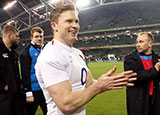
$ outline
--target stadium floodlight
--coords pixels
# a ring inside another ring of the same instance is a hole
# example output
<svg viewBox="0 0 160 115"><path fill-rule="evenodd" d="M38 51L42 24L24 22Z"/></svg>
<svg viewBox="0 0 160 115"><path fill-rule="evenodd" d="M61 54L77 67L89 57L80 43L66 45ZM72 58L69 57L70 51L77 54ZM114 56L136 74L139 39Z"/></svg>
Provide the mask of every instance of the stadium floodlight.
<svg viewBox="0 0 160 115"><path fill-rule="evenodd" d="M90 0L77 0L76 5L78 8L82 8L88 6L90 2L88 1Z"/></svg>
<svg viewBox="0 0 160 115"><path fill-rule="evenodd" d="M34 9L35 10L37 10L42 8L46 5L43 4L39 6Z"/></svg>
<svg viewBox="0 0 160 115"><path fill-rule="evenodd" d="M6 10L10 8L16 3L18 2L16 1L14 1L8 4L4 7L4 10Z"/></svg>
<svg viewBox="0 0 160 115"><path fill-rule="evenodd" d="M49 3L54 4L59 2L61 0L49 0Z"/></svg>
<svg viewBox="0 0 160 115"><path fill-rule="evenodd" d="M15 21L13 20L9 21L7 24L9 25L13 23L15 23Z"/></svg>

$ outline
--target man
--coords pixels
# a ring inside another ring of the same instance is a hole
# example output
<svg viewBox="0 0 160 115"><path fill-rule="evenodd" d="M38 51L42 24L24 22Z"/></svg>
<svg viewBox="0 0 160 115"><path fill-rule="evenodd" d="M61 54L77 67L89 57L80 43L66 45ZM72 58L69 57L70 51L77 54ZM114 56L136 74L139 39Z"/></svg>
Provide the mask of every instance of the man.
<svg viewBox="0 0 160 115"><path fill-rule="evenodd" d="M5 25L2 31L2 40L0 37L0 114L3 115L23 115L23 110L22 105L23 99L21 91L21 82L19 73L18 62L18 58L17 54L14 49L17 47L19 40L19 34L18 30L14 27L10 25Z"/></svg>
<svg viewBox="0 0 160 115"><path fill-rule="evenodd" d="M159 115L160 113L160 108L159 110L160 105L160 101L159 88L159 82L160 76L159 72L160 66L160 60L158 59L158 55L153 52L152 50L152 46L154 39L154 38L151 34L144 32L143 32L139 34L137 38L136 48L137 50L132 53L125 58L124 65L125 70L132 70L137 73L137 79L138 80L134 81L134 86L132 87L127 87L127 107L128 115Z"/></svg>
<svg viewBox="0 0 160 115"><path fill-rule="evenodd" d="M47 111L47 109L44 96L42 91L37 80L35 73L35 69L34 67L36 63L38 57L43 46L43 41L44 31L39 27L35 27L30 30L31 35L31 43L26 46L22 51L20 55L21 70L23 81L24 91L25 89L26 95L26 103L27 115L35 115L37 109L39 104L42 110L44 115L46 115Z"/></svg>
<svg viewBox="0 0 160 115"><path fill-rule="evenodd" d="M41 87L44 93L46 99L48 110L47 115L65 115L63 114L72 115L85 115L85 104L88 102L98 94L106 91L112 89L120 89L127 85L131 86L134 85L127 82L131 81L136 79L129 79L129 77L137 75L131 71L129 71L119 74L114 74L116 67L115 67L107 73L103 74L97 81L93 79L91 74L84 60L84 56L81 51L71 46L76 41L79 29L79 24L78 13L75 9L73 5L66 5L55 8L51 13L50 19L52 30L53 28L54 39L46 45L38 58L35 68L36 68L36 74Z"/></svg>

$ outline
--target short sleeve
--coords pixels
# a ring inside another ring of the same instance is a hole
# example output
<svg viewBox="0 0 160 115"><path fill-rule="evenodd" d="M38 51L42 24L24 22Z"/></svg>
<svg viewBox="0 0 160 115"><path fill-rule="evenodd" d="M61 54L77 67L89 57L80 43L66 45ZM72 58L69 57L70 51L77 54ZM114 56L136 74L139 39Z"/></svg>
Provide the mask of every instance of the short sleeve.
<svg viewBox="0 0 160 115"><path fill-rule="evenodd" d="M65 70L64 66L61 64L57 62L47 62L39 61L37 65L35 66L39 66L35 68L38 69L38 70L40 74L41 79L43 80L44 84L46 87L46 88L53 85L57 84L64 81L69 80L69 77L66 71Z"/></svg>

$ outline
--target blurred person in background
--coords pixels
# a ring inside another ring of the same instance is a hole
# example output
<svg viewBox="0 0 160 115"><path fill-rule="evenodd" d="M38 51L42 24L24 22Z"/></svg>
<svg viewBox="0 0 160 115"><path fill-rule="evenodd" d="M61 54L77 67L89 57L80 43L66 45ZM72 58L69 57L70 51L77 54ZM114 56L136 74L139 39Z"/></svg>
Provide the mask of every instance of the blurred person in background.
<svg viewBox="0 0 160 115"><path fill-rule="evenodd" d="M38 58L36 65L35 64L37 78L44 93L46 99L48 110L47 115L85 115L86 113L85 108L85 104L91 100L97 95L103 92L113 89L122 89L125 85L132 86L133 84L128 83L136 78L129 79L137 74L131 71L127 71L119 74L114 74L116 70L116 66L108 72L100 76L98 80L94 80L86 64L85 59L83 53L79 50L73 47L73 43L76 41L79 30L79 22L78 13L74 6L70 4L67 5L59 6L52 11L50 17L51 26L53 30L53 40L46 45L41 53Z"/></svg>
<svg viewBox="0 0 160 115"><path fill-rule="evenodd" d="M23 112L23 105L24 100L21 87L21 82L19 70L18 60L18 56L16 52L15 53L15 49L18 45L19 39L19 34L18 30L14 27L10 25L6 25L3 27L2 34L2 40L0 37L0 115L24 115Z"/></svg>
<svg viewBox="0 0 160 115"><path fill-rule="evenodd" d="M127 70L132 70L137 73L137 80L133 82L135 86L131 87L127 87L127 109L128 115L160 115L160 108L159 110L160 104L160 94L159 85L160 75L159 71L160 67L160 60L158 59L158 55L154 53L154 52L152 49L154 38L150 33L142 32L143 33L139 33L139 34L136 41L136 49L138 49L131 54L127 56L126 57L124 63L124 68L127 72Z"/></svg>
<svg viewBox="0 0 160 115"><path fill-rule="evenodd" d="M30 32L31 34L31 42L21 51L20 56L21 70L23 82L24 89L26 93L26 111L27 115L35 115L36 112L39 104L42 110L44 115L46 115L47 111L46 103L45 100L44 96L37 79L35 73L35 69L34 67L36 63L37 59L37 58L39 55L43 46L44 32L42 28L38 27L33 27Z"/></svg>

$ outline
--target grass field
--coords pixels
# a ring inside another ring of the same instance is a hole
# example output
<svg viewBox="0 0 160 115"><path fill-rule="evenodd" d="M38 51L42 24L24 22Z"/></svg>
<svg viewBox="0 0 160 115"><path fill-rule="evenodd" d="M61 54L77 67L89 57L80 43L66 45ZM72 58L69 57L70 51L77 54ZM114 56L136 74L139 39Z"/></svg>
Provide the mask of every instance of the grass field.
<svg viewBox="0 0 160 115"><path fill-rule="evenodd" d="M114 90L106 92L102 94L98 95L91 101L86 105L86 111L87 115L127 115L126 110L126 100L125 87L124 89L118 90ZM106 72L110 69L115 65L117 66L117 70L116 73L119 73L123 71L123 62L92 62L88 64L90 71L91 69L92 74L96 80L101 74L102 74ZM41 111L39 108L36 114L37 115L42 115Z"/></svg>

